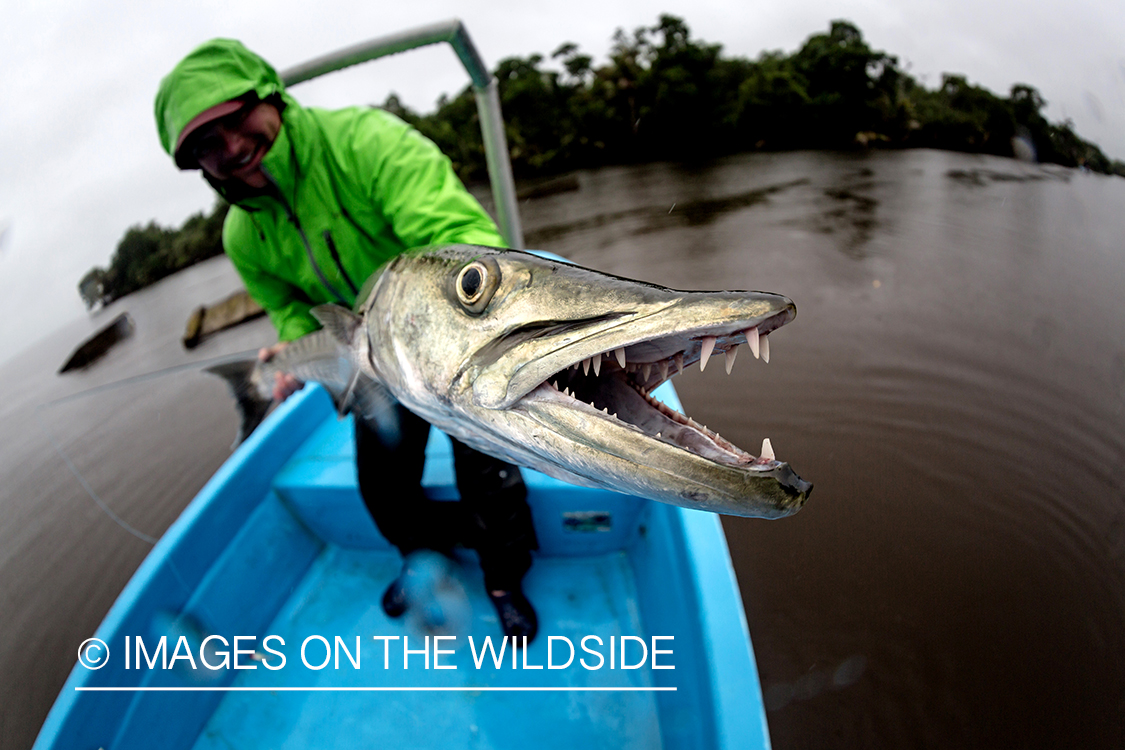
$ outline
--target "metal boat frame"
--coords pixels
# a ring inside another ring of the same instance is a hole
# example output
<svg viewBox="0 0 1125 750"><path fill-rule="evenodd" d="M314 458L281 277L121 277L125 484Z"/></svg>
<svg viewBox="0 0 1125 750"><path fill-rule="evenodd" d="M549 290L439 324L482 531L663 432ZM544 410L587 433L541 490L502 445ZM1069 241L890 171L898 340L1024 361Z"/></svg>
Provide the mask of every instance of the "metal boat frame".
<svg viewBox="0 0 1125 750"><path fill-rule="evenodd" d="M511 249L524 249L524 241L500 105L497 80L488 70L462 22L458 18L372 39L311 60L282 71L281 76L286 86L290 87L316 77L371 60L421 47L444 42L451 46L471 78L480 117L488 171L492 188L500 231Z"/></svg>

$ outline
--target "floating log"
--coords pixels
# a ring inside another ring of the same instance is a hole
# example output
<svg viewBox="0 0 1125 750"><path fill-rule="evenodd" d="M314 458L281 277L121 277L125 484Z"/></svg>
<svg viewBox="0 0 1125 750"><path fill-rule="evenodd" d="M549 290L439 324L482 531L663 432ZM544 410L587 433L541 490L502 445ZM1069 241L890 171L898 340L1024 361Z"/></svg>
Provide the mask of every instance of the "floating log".
<svg viewBox="0 0 1125 750"><path fill-rule="evenodd" d="M135 327L134 321L128 313L124 312L119 315L112 321L87 340L76 349L58 371L61 374L75 369L84 368L103 356L113 346L133 334Z"/></svg>
<svg viewBox="0 0 1125 750"><path fill-rule="evenodd" d="M263 315L264 311L250 296L245 290L241 290L210 306L199 306L189 317L183 338L183 345L189 349L194 348L207 336Z"/></svg>

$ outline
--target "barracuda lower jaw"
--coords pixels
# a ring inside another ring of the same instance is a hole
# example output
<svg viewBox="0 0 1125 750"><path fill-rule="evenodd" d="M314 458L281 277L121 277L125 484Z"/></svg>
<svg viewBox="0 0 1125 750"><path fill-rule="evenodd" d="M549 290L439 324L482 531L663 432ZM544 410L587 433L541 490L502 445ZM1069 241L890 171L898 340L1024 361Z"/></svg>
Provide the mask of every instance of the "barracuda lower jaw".
<svg viewBox="0 0 1125 750"><path fill-rule="evenodd" d="M727 375L731 373L739 345L747 342L754 356L769 361L769 341L754 328L727 336L702 336L681 341L684 349L656 361L630 361L629 354L639 355L647 351L659 351L661 341L621 348L583 360L552 376L534 391L537 399L558 400L572 408L588 409L606 419L622 423L650 437L719 463L755 469L768 470L777 464L769 439L764 439L760 457L755 457L699 423L651 397L651 392L664 381L696 363L704 370L710 358L723 355Z"/></svg>

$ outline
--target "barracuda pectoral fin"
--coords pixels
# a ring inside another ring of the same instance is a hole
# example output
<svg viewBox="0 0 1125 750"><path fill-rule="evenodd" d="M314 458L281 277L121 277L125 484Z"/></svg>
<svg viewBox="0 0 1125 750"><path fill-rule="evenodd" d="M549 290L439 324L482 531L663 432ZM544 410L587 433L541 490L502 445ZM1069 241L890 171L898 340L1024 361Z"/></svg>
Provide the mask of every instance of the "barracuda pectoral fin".
<svg viewBox="0 0 1125 750"><path fill-rule="evenodd" d="M350 390L338 405L341 414L348 412L354 413L356 418L366 423L377 435L381 443L388 448L396 448L401 440L401 427L398 412L395 408L398 402L387 388L377 381L357 370L355 379Z"/></svg>
<svg viewBox="0 0 1125 750"><path fill-rule="evenodd" d="M346 387L335 402L340 416L350 412L375 432L383 444L390 449L396 447L402 438L398 413L395 407L398 402L384 385L369 375L355 358L357 336L362 336L363 317L348 309L331 303L314 307L309 311L324 327L325 331L352 353L351 369Z"/></svg>

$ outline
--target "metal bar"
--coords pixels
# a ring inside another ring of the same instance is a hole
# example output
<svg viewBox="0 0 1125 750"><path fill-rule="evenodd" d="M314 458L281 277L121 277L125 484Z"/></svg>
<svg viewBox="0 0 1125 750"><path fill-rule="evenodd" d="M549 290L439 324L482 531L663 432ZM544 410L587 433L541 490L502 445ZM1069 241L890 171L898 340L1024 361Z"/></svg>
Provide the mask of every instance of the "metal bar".
<svg viewBox="0 0 1125 750"><path fill-rule="evenodd" d="M451 42L461 24L459 20L454 19L399 32L356 44L300 64L280 73L286 86L292 86L318 76L381 57L440 42Z"/></svg>
<svg viewBox="0 0 1125 750"><path fill-rule="evenodd" d="M474 87L485 147L486 160L500 231L513 249L525 249L522 228L500 106L497 80L493 77L485 88Z"/></svg>
<svg viewBox="0 0 1125 750"><path fill-rule="evenodd" d="M347 47L290 68L281 72L282 81L289 87L325 74L382 57L441 42L449 43L472 80L478 107L488 170L500 231L510 248L524 249L524 241L500 105L497 81L489 72L460 19L453 19L385 36Z"/></svg>

